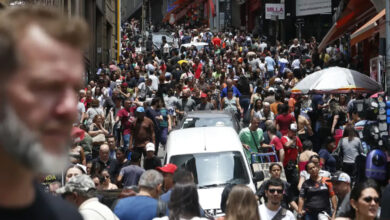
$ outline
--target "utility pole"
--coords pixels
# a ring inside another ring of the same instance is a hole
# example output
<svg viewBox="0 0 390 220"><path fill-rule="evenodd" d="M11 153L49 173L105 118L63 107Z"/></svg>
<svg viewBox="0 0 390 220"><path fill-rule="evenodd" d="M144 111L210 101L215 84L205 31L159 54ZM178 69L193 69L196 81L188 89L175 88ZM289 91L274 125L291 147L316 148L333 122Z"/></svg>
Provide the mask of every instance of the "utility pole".
<svg viewBox="0 0 390 220"><path fill-rule="evenodd" d="M390 96L390 1L388 0L386 0L386 79L386 86L385 91L386 91L388 96Z"/></svg>

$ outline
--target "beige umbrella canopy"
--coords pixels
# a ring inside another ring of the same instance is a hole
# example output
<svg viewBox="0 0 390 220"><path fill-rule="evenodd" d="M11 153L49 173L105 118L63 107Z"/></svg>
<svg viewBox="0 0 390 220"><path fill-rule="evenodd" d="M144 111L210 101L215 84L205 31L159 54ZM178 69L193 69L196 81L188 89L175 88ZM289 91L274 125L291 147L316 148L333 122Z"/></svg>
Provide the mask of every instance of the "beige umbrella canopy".
<svg viewBox="0 0 390 220"><path fill-rule="evenodd" d="M296 86L290 92L297 94L320 93L352 93L350 92L359 93L374 93L382 90L381 85L366 75L354 70L338 67L331 67L313 73L307 76L302 80L296 84Z"/></svg>

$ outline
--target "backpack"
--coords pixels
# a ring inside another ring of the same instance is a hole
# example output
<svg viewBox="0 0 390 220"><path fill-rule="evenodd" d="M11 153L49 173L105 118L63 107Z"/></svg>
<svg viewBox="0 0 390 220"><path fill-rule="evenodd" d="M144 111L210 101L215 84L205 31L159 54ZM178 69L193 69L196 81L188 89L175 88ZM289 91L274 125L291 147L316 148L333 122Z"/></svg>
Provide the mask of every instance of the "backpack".
<svg viewBox="0 0 390 220"><path fill-rule="evenodd" d="M366 171L365 171L367 178L371 178L377 180L385 180L387 176L386 177L386 172L387 158L384 152L378 149L375 149L370 152L367 156L366 163Z"/></svg>

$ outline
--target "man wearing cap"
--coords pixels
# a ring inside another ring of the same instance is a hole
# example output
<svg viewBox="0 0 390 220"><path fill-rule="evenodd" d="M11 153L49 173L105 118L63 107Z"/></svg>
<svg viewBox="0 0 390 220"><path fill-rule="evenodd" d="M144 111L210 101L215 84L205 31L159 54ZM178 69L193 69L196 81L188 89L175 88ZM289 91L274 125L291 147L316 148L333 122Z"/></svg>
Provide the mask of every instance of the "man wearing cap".
<svg viewBox="0 0 390 220"><path fill-rule="evenodd" d="M146 150L145 148L147 143L152 142L154 145L155 137L154 125L153 122L149 118L145 117L145 112L144 108L140 106L136 110L136 121L134 121L131 125L131 132L132 134L130 138L129 149L131 151L135 151L141 153L145 156L146 156Z"/></svg>
<svg viewBox="0 0 390 220"><path fill-rule="evenodd" d="M153 143L151 142L149 142L146 146L146 155L143 166L145 170L154 169L155 169L162 166L161 162L160 158L159 160L155 154L155 147Z"/></svg>
<svg viewBox="0 0 390 220"><path fill-rule="evenodd" d="M332 182L335 194L336 194L338 202L337 206L336 217L348 217L348 213L349 213L351 209L350 202L351 182L350 176L346 173L339 171L337 172L330 178L332 179L326 180Z"/></svg>
<svg viewBox="0 0 390 220"><path fill-rule="evenodd" d="M119 200L114 209L114 213L122 220L150 220L157 216L157 212L158 202L157 198L159 197L162 191L163 177L158 171L154 170L149 170L144 172L140 178L138 186L140 191L136 196L127 197Z"/></svg>
<svg viewBox="0 0 390 220"><path fill-rule="evenodd" d="M83 216L84 220L119 220L117 216L105 205L99 202L98 198L96 196L96 190L95 185L92 179L87 175L83 174L83 175L74 176L67 182L65 186L61 188L56 191L58 194L62 194L63 198L77 206L81 215Z"/></svg>
<svg viewBox="0 0 390 220"><path fill-rule="evenodd" d="M302 143L296 133L297 133L297 124L293 123L292 122L286 135L281 138L281 141L283 145L285 153L285 156L283 161L283 165L284 167L289 163L287 162L292 161L296 162L297 160L298 152L302 152Z"/></svg>
<svg viewBox="0 0 390 220"><path fill-rule="evenodd" d="M119 174L117 178L117 183L122 183L123 187L133 186L137 185L141 175L143 174L145 170L144 169L140 167L140 164L141 154L137 152L132 152L131 157L130 165L126 166L121 169Z"/></svg>
<svg viewBox="0 0 390 220"><path fill-rule="evenodd" d="M202 93L201 96L201 103L200 103L196 106L196 110L214 110L214 108L213 104L212 104L208 101L208 97L206 93Z"/></svg>
<svg viewBox="0 0 390 220"><path fill-rule="evenodd" d="M169 191L173 186L174 185L173 180L173 175L175 172L177 168L178 167L174 164L170 163L162 167L157 167L156 169L161 172L162 172L164 179L163 188L165 192Z"/></svg>

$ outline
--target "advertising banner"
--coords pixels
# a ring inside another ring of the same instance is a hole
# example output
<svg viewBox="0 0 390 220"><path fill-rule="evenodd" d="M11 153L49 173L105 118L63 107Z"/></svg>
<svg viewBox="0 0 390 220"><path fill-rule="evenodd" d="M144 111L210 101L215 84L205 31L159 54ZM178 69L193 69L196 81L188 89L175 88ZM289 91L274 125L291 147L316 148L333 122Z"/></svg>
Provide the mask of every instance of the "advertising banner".
<svg viewBox="0 0 390 220"><path fill-rule="evenodd" d="M317 14L330 14L331 12L331 0L296 0L296 16L303 16Z"/></svg>
<svg viewBox="0 0 390 220"><path fill-rule="evenodd" d="M285 19L285 8L284 4L265 4L265 9L266 19L273 19L277 17L280 21L281 20Z"/></svg>

